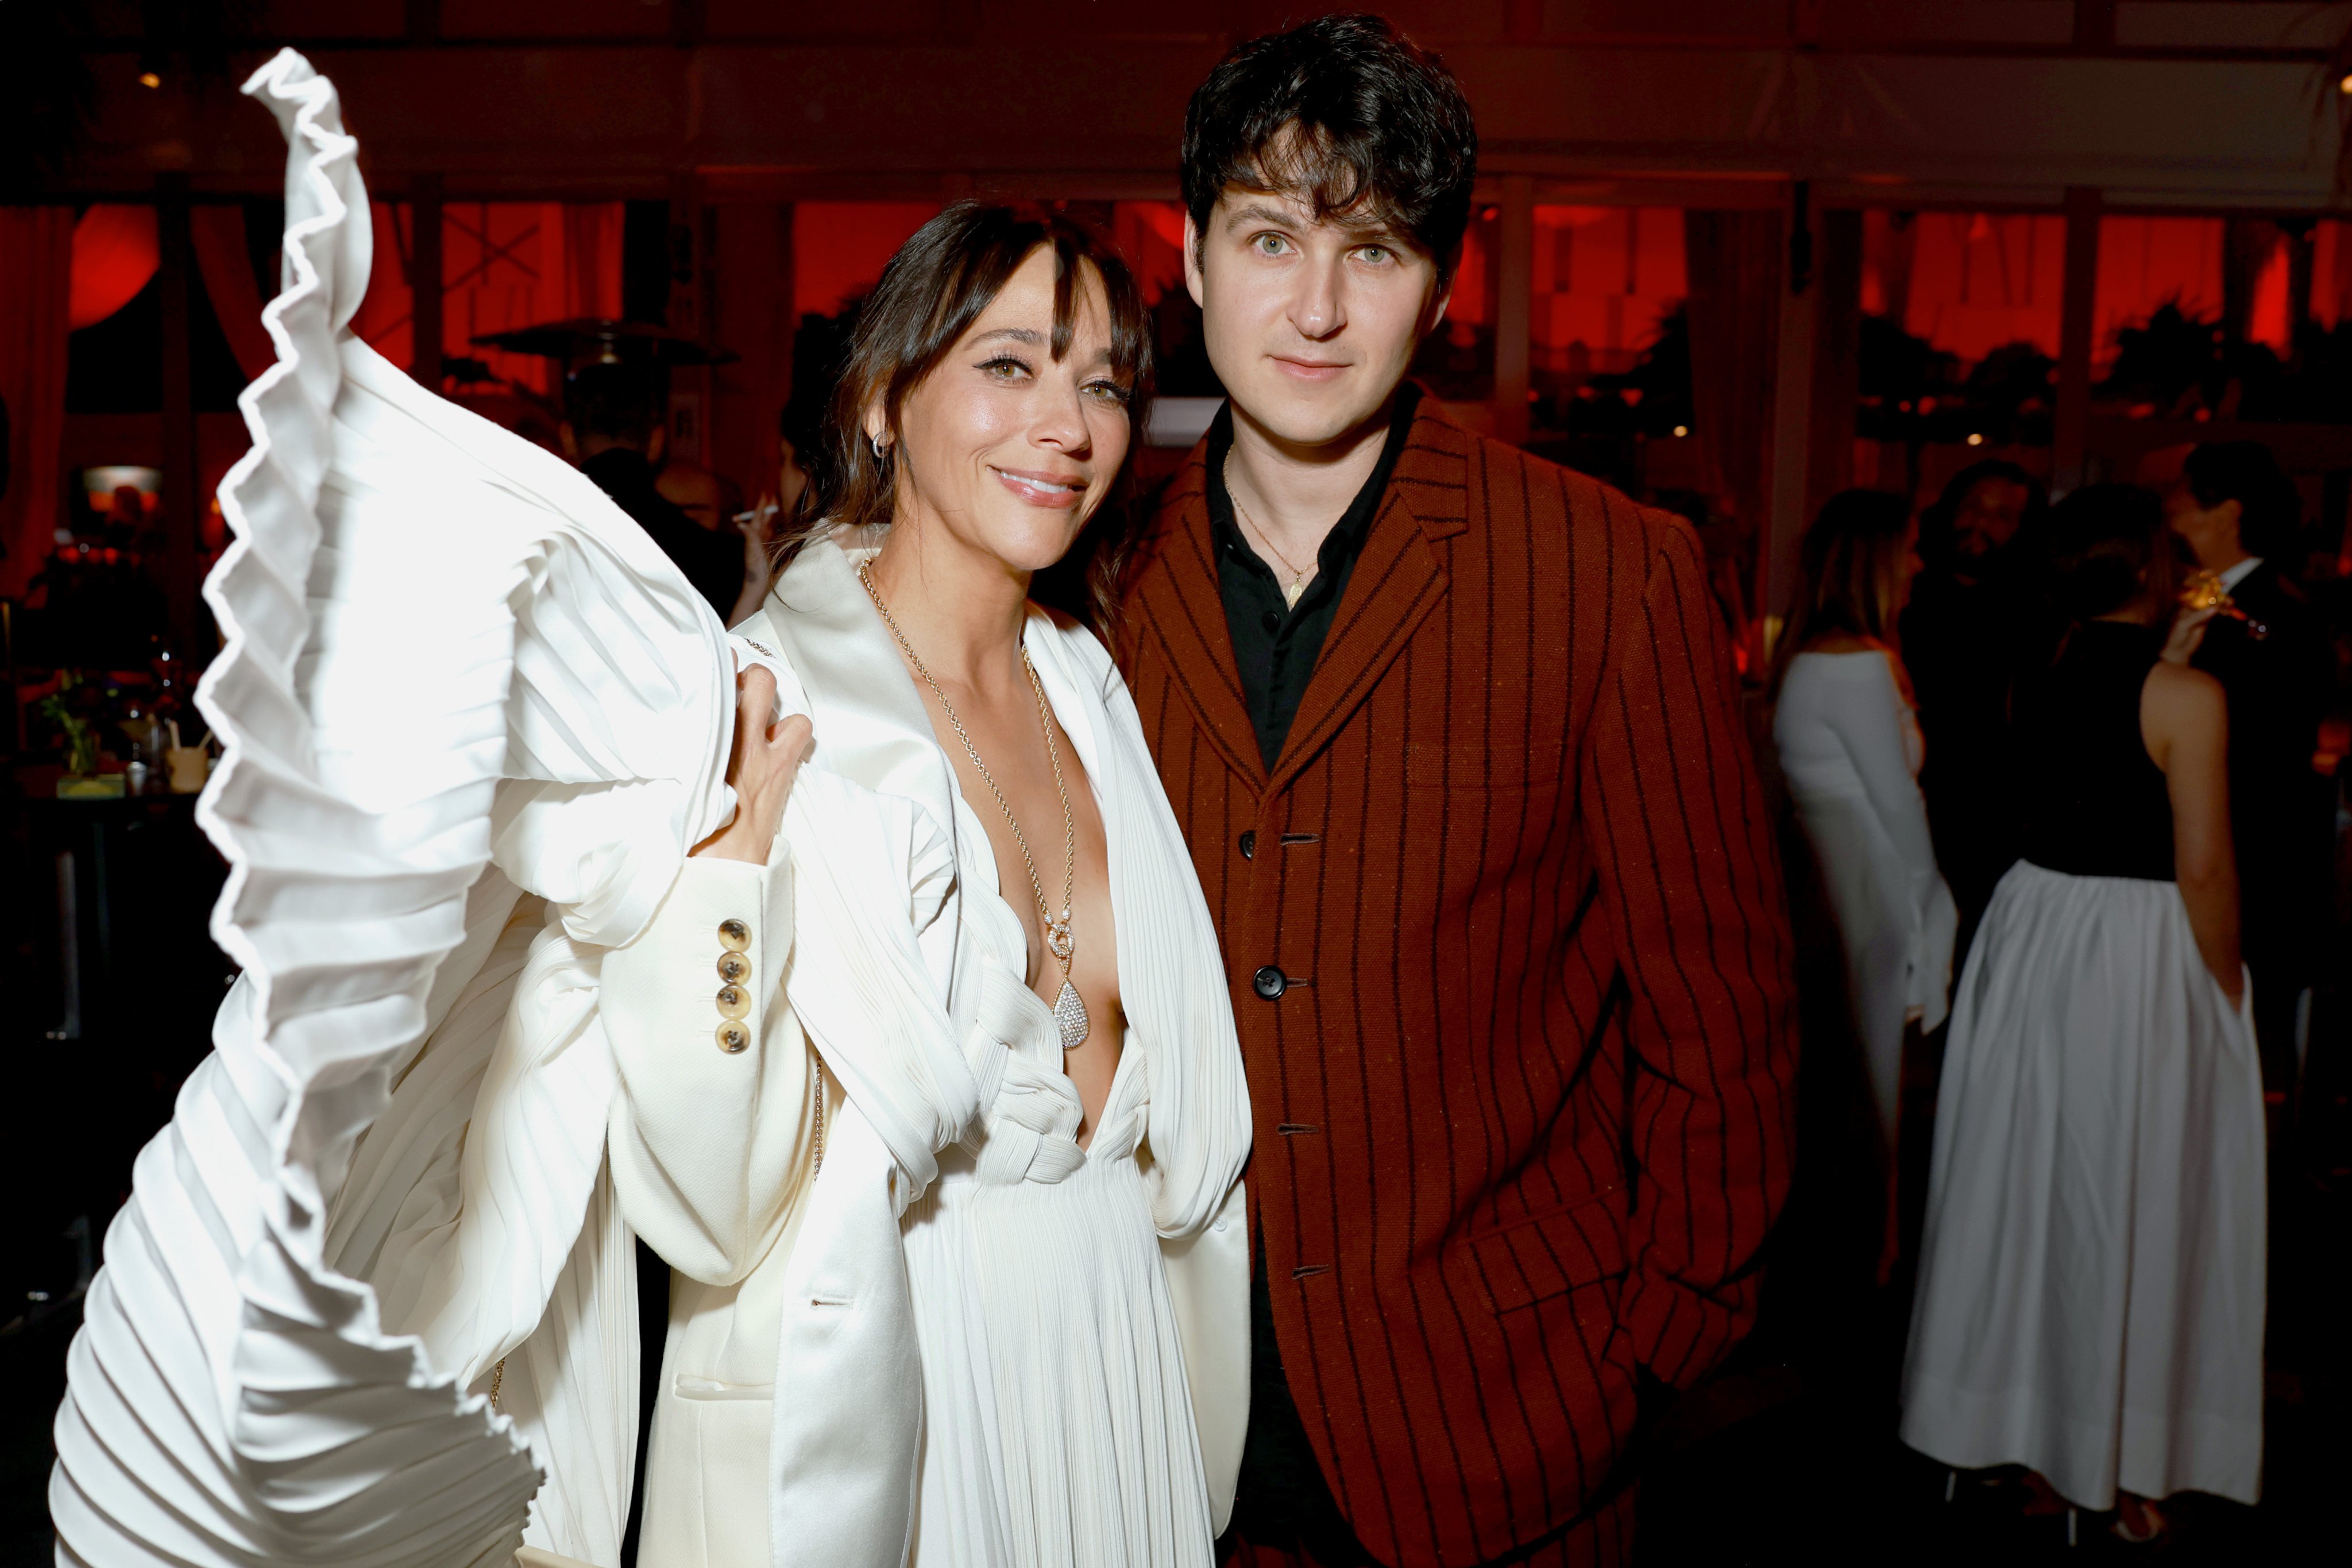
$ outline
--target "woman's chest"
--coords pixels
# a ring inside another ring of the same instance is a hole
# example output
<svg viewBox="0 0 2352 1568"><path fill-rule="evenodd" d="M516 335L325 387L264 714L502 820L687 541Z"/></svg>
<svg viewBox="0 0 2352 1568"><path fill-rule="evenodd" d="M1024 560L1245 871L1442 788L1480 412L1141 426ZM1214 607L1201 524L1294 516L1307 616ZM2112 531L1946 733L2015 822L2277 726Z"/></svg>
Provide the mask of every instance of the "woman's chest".
<svg viewBox="0 0 2352 1568"><path fill-rule="evenodd" d="M968 763L958 770L958 859L971 940L985 942L994 961L1022 975L1025 985L1052 1006L1066 980L1076 985L1092 1018L1114 1017L1118 1005L1118 949L1107 827L1089 782L1065 752L1060 781L983 776Z"/></svg>

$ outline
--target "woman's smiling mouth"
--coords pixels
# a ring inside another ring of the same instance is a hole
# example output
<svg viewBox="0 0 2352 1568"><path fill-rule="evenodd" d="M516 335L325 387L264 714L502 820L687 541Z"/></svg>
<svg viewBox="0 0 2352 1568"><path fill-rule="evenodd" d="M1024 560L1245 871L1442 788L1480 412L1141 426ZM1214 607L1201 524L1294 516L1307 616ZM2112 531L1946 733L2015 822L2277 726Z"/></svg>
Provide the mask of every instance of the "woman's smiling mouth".
<svg viewBox="0 0 2352 1568"><path fill-rule="evenodd" d="M1076 475L1054 475L1039 471L1025 471L992 468L992 471L1009 490L1026 504L1049 508L1066 508L1076 506L1082 499L1087 482L1083 477Z"/></svg>

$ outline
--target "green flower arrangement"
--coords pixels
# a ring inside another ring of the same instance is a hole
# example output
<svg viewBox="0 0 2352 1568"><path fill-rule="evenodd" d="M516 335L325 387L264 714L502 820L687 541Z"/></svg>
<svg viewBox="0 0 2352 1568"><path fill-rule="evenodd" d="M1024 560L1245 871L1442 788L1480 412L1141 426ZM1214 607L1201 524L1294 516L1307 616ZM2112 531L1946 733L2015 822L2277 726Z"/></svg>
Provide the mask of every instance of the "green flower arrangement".
<svg viewBox="0 0 2352 1568"><path fill-rule="evenodd" d="M70 710L66 699L75 682L70 673L61 675L58 689L42 700L39 710L58 726L66 745L68 773L74 777L90 777L97 773L99 756L99 738L95 725Z"/></svg>

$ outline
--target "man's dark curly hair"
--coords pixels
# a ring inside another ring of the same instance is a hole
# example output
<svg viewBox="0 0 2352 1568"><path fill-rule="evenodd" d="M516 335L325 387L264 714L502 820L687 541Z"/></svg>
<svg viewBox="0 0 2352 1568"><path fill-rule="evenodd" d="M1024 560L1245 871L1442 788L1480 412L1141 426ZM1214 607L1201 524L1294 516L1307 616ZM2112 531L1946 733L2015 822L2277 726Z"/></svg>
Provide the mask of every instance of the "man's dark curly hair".
<svg viewBox="0 0 2352 1568"><path fill-rule="evenodd" d="M1451 277L1469 219L1478 147L1474 116L1454 78L1435 55L1421 49L1379 16L1329 16L1240 45L1212 71L1187 106L1182 145L1182 196L1198 232L1205 237L1212 211L1227 188L1298 195L1310 204L1318 219L1381 222L1433 257L1443 275Z"/></svg>

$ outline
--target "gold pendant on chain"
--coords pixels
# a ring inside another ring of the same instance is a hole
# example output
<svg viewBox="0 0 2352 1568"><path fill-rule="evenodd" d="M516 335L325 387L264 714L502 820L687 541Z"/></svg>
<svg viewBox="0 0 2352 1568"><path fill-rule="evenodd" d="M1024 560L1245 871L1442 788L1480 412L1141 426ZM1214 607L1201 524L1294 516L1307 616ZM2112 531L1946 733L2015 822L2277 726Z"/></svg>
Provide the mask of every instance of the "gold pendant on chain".
<svg viewBox="0 0 2352 1568"><path fill-rule="evenodd" d="M1286 608L1295 609L1305 590L1306 584L1304 578L1295 578L1292 582L1283 589Z"/></svg>

